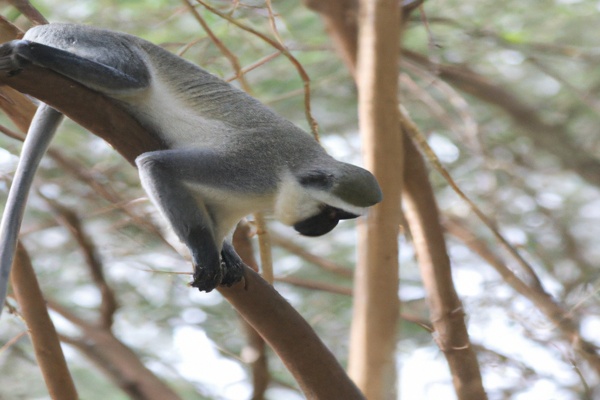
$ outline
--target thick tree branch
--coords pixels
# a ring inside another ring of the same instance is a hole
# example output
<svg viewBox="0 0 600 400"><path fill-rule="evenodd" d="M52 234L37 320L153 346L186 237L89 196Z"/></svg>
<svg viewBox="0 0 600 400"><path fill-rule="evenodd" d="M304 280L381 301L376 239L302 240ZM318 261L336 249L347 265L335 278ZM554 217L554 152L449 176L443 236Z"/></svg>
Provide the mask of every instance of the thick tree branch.
<svg viewBox="0 0 600 400"><path fill-rule="evenodd" d="M411 230L423 281L426 290L436 342L445 355L449 365L458 398L466 400L486 398L482 384L479 366L475 353L470 343L469 337L464 319L465 313L454 286L448 254L432 187L428 183L428 172L422 157L409 137L405 134L406 165L405 174L405 190L404 194L406 217Z"/></svg>
<svg viewBox="0 0 600 400"><path fill-rule="evenodd" d="M112 102L106 97L50 70L31 65L15 76L8 76L5 72L0 77L0 83L36 98L60 111L79 124L108 142L132 164L137 156L142 153L166 148L158 139L158 136L140 125L136 120L123 109Z"/></svg>
<svg viewBox="0 0 600 400"><path fill-rule="evenodd" d="M24 247L19 242L13 265L13 270L11 274L11 282L15 296L28 329L33 345L36 357L50 396L54 399L76 400L78 397L76 389L66 363L55 328L49 316L44 299L29 257Z"/></svg>
<svg viewBox="0 0 600 400"><path fill-rule="evenodd" d="M236 309L261 335L279 356L298 382L305 395L310 399L360 399L364 398L360 392L345 373L331 352L321 341L309 325L277 291L252 270L246 266L245 271L245 284L237 284L230 288L222 287L219 290L228 301L233 304Z"/></svg>

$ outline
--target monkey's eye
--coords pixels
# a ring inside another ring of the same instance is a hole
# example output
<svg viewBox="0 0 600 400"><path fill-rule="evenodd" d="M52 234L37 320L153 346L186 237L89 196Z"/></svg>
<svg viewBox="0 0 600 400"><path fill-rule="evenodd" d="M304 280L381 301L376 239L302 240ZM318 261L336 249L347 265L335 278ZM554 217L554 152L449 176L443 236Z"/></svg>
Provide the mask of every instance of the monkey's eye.
<svg viewBox="0 0 600 400"><path fill-rule="evenodd" d="M323 235L331 231L338 224L339 220L337 209L326 205L319 213L314 216L299 222L294 225L294 229L301 234L307 236L314 237Z"/></svg>

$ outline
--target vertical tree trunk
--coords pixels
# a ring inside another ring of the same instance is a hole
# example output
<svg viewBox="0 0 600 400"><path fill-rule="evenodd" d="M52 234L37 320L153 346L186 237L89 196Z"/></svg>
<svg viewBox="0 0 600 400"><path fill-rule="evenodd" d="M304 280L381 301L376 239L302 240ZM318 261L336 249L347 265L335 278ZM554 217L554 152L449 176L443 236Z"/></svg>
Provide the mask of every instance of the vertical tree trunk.
<svg viewBox="0 0 600 400"><path fill-rule="evenodd" d="M425 277L424 281L433 315L441 315L446 317L432 318L437 336L449 364L457 394L460 399L485 399L486 395L483 389L480 373L475 353L469 343L461 306L454 289L450 273L450 266L439 220L435 200L422 157L409 138L405 136L404 156L407 168L404 168L404 179L403 190L406 203L407 221L413 233L420 266ZM323 17L328 31L337 45L337 48L356 80L358 80L356 69L358 33L356 21L357 0L341 0L322 2L315 0L304 0L308 7L320 13ZM444 310L452 310L449 316Z"/></svg>
<svg viewBox="0 0 600 400"><path fill-rule="evenodd" d="M377 177L384 194L384 201L373 208L359 226L358 262L355 283L354 311L351 333L349 368L350 375L368 398L373 400L396 398L396 364L395 359L399 310L398 287L398 238L400 218L400 199L403 171L403 149L399 124L398 99L398 76L400 24L400 12L397 0L362 0L360 4L357 79L359 94L359 109L360 127L363 139L363 153L366 167Z"/></svg>

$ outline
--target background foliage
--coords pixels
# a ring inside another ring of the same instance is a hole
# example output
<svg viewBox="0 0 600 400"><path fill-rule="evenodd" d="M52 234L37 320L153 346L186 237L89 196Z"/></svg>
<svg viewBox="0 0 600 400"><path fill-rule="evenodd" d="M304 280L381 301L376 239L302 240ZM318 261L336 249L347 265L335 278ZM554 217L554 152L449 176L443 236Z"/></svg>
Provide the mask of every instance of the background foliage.
<svg viewBox="0 0 600 400"><path fill-rule="evenodd" d="M600 108L599 46L589 27L599 26L599 1L555 0L494 2L445 0L425 2L426 25L417 11L408 19L403 47L426 55L433 60L479 74L531 109L525 120L540 119L550 130L535 133L498 102L467 94L436 76L435 67L425 68L404 58L401 95L403 103L457 183L477 203L532 266L536 274L524 270L498 249L498 243L436 172L431 174L446 221L458 221L528 283L538 278L547 292L581 323L582 337L596 344L600 328L597 268L600 219L598 193L600 170L595 164L577 165L579 159L599 161L598 121ZM100 196L97 191L46 157L41 168L24 226L25 240L46 295L84 318L98 314L98 289L91 283L79 248L51 211L45 196L77 212L95 243L121 307L114 322L117 335L138 353L147 366L171 384L185 398L241 398L249 396L248 376L240 356L245 343L237 316L218 293L201 294L186 287L187 276L161 273L165 271L187 272L191 266L157 236ZM554 327L533 305L515 292L459 235L448 235L456 283L468 314L470 334L479 351L485 387L491 399L570 399L591 398L599 377L576 356ZM353 81L336 55L318 17L299 2L283 1L276 4L278 32L311 76L313 113L319 122L325 147L340 159L360 163L357 134L356 95ZM233 76L232 68L180 1L52 1L33 2L49 20L86 23L136 34L184 56L223 78ZM100 140L67 121L54 143L54 149L89 169L92 178L119 194L119 200L144 218L160 223L140 188L136 172ZM400 391L404 398L452 398L452 387L445 363L430 333L418 324L404 322L399 343ZM275 285L306 318L343 363L346 359L351 297L280 282ZM301 79L285 58L278 56L246 74L254 95L305 129ZM45 391L27 341L22 339L0 354L0 398L43 398ZM355 231L348 221L324 239L302 239L277 223L270 224L274 234L349 269L353 266ZM236 54L242 66L251 65L275 52L264 42L198 7L215 34ZM274 251L276 276L300 278L349 289L352 279L326 271L277 246ZM418 269L408 237L402 240L401 263L403 313L414 319L427 321ZM67 354L82 399L126 398L81 355L71 349ZM262 32L272 34L263 1L247 1L235 8L234 18ZM4 197L21 143L0 135L0 193ZM275 383L269 394L273 398L296 398L293 381L274 356L270 363ZM25 327L17 317L2 315L1 344L22 333ZM73 333L70 324L57 316L55 321L61 332ZM0 11L9 19L24 22L8 7ZM552 135L558 140L548 144L535 135ZM216 1L210 4L225 6L232 2Z"/></svg>

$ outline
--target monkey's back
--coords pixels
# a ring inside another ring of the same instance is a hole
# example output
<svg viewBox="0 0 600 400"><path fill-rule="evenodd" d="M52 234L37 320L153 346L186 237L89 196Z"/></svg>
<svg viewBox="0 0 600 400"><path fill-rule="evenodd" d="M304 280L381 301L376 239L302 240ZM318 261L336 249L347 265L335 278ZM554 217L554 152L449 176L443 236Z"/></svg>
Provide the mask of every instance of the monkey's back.
<svg viewBox="0 0 600 400"><path fill-rule="evenodd" d="M50 24L34 27L27 32L24 39L61 49L120 71L139 79L146 84L140 88L109 92L93 87L124 105L143 125L160 134L163 141L171 148L188 148L192 147L216 149L225 148L230 153L237 149L246 154L262 154L262 160L239 156L240 162L264 163L263 168L272 168L283 164L292 169L304 159L304 153L320 154L325 158L329 158L315 140L307 133L283 118L249 95L194 64L136 36L87 26L71 24Z"/></svg>

